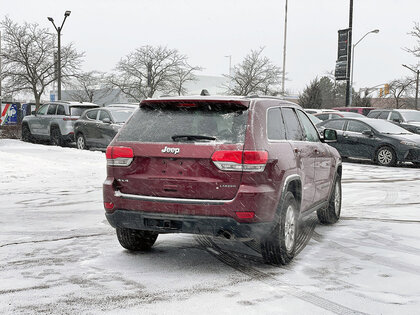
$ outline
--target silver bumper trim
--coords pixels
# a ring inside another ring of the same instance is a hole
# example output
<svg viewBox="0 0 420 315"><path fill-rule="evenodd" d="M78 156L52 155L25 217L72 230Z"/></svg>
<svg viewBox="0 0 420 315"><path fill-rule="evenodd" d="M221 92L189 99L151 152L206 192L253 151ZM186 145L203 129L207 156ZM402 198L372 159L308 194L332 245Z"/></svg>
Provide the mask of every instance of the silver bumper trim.
<svg viewBox="0 0 420 315"><path fill-rule="evenodd" d="M120 191L116 190L114 194L115 197L119 197L121 198L137 200L146 201L160 202L165 203L191 204L212 205L222 205L233 201L234 200L216 200L198 199L176 198L164 197L137 195L121 193Z"/></svg>

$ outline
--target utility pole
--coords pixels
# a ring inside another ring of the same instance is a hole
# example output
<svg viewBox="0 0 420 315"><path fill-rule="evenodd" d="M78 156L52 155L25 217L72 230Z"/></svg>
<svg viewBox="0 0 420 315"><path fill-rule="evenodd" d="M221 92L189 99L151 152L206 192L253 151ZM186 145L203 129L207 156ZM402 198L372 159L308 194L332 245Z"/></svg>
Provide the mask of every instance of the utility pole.
<svg viewBox="0 0 420 315"><path fill-rule="evenodd" d="M286 58L286 46L287 28L287 18L288 4L288 0L286 0L285 5L285 14L284 33L284 39L283 54L283 58L282 85L282 94L284 97L285 91L285 76Z"/></svg>
<svg viewBox="0 0 420 315"><path fill-rule="evenodd" d="M349 24L348 45L348 53L347 74L350 74L351 69L352 57L351 52L352 54L352 48L351 50L352 44L352 31L353 11L353 0L350 0L349 19ZM347 108L350 104L350 96L351 98L350 89L351 89L350 80L349 76L347 76L346 83L346 101L345 103Z"/></svg>

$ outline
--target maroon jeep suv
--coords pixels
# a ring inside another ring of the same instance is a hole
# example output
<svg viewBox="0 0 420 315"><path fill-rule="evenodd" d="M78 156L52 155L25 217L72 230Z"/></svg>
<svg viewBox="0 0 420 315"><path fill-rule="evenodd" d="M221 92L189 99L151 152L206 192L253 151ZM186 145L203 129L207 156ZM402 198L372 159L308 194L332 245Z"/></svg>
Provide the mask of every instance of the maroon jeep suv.
<svg viewBox="0 0 420 315"><path fill-rule="evenodd" d="M133 251L151 249L159 233L188 233L212 235L240 239L254 239L260 243L262 255L266 262L273 264L287 264L294 257L300 217L316 211L320 222L328 224L334 223L339 219L341 206L341 177L342 169L340 156L334 148L325 143L337 140L335 131L326 129L321 138L312 123L300 106L274 97L222 97L199 96L150 99L144 100L107 148L107 177L103 185L104 206L109 223L115 228L119 242L125 248Z"/></svg>

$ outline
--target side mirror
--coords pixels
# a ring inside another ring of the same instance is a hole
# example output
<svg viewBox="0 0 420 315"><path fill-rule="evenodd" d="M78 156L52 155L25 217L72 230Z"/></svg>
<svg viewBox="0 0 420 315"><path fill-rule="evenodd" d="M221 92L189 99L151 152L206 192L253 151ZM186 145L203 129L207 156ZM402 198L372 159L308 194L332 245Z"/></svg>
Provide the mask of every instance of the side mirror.
<svg viewBox="0 0 420 315"><path fill-rule="evenodd" d="M401 123L401 120L397 118L398 119L393 119L392 121L396 123Z"/></svg>
<svg viewBox="0 0 420 315"><path fill-rule="evenodd" d="M102 123L110 124L111 122L112 121L108 118L104 118L102 121L104 122Z"/></svg>
<svg viewBox="0 0 420 315"><path fill-rule="evenodd" d="M36 116L36 111L32 111L31 114L32 115Z"/></svg>
<svg viewBox="0 0 420 315"><path fill-rule="evenodd" d="M370 130L365 130L361 133L365 136L372 137L374 135L372 131Z"/></svg>
<svg viewBox="0 0 420 315"><path fill-rule="evenodd" d="M323 132L323 142L328 143L336 142L337 140L337 134L336 130L330 129L325 129Z"/></svg>

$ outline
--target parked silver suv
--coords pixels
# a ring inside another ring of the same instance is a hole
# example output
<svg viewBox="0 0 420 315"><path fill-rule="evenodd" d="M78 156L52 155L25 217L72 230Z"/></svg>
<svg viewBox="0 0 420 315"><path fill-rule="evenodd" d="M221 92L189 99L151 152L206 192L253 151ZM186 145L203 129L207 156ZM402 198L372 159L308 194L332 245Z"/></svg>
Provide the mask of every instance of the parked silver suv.
<svg viewBox="0 0 420 315"><path fill-rule="evenodd" d="M53 144L62 146L70 142L74 142L74 124L75 122L85 110L99 107L99 105L86 102L77 102L59 101L43 104L35 113L35 111L29 116L25 116L22 122L22 140L30 142L38 140L48 140Z"/></svg>

